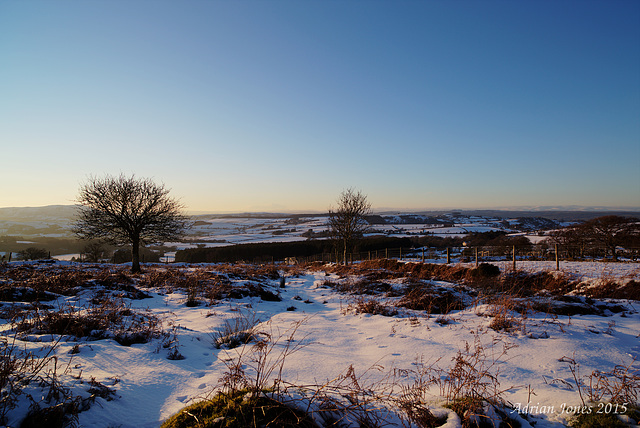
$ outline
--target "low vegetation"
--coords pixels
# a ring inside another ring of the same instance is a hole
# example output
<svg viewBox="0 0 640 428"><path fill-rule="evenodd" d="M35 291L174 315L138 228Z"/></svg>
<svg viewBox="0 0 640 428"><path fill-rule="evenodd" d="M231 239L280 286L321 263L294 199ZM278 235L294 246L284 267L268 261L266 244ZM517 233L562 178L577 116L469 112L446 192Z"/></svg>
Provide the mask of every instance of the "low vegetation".
<svg viewBox="0 0 640 428"><path fill-rule="evenodd" d="M198 402L185 408L162 424L161 428L185 428L198 427L243 428L270 426L274 427L291 428L295 427L312 428L319 427L304 412L266 395L252 396L250 389L243 389L226 393L220 392L210 399Z"/></svg>
<svg viewBox="0 0 640 428"><path fill-rule="evenodd" d="M0 266L0 299L7 303L0 310L7 326L0 340L0 423L4 423L28 385L39 384L42 399L33 399L23 426L69 426L97 400L110 401L115 389L91 378L80 395L61 382L61 376L74 376L71 360L90 341L112 339L121 346L156 341L169 360L183 360L178 339L178 327L167 318L130 305L131 300L181 292L186 306L213 307L231 299L248 297L278 303L289 279L307 270L322 270L330 276L318 286L331 288L345 296L344 314L367 314L406 318L413 326L435 314L435 322L443 326L455 321L455 312L474 307L478 316L488 317L486 326L498 335L498 339L485 344L477 334L475 341L463 344L450 362L439 360L428 363L419 358L411 368L375 366L369 369L387 373L373 382L350 366L341 373L326 373L327 381L301 385L287 382L282 375L288 357L308 345L305 338L295 337L304 320L281 332L261 320L249 307L210 332L210 346L235 357L221 359L227 367L217 388L202 400L181 410L164 423L163 427L277 427L380 426L392 419L406 426L438 427L457 416L464 427L485 426L518 427L504 394L521 386L502 385L499 370L513 346L508 339L514 334L529 335L529 317L536 311L556 315L619 313L628 309L621 303L600 300L608 298L638 299L636 281L609 277L589 286L561 272L500 271L496 266L482 263L477 267L374 260L348 266L311 264L291 267L275 265L219 264L212 266L151 266L136 274L112 265L87 264L80 268L70 265L27 263ZM626 404L628 418L639 420L640 373L635 362L581 376L577 360L565 358L584 406L610 406ZM581 415L571 421L574 427L615 426L619 420L600 415ZM15 341L39 341L44 334L57 339L38 353L16 348ZM63 365L55 350L61 340L76 342ZM433 396L441 397L434 406Z"/></svg>

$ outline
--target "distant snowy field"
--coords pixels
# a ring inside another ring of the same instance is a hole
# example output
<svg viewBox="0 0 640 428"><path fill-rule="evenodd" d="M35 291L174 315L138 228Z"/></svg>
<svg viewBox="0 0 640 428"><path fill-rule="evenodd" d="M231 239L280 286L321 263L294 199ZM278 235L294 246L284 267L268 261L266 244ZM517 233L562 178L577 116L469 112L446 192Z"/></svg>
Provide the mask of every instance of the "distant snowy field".
<svg viewBox="0 0 640 428"><path fill-rule="evenodd" d="M626 280L633 280L640 281L640 263L635 263L631 262L627 263L601 262L602 261L585 262L559 261L560 271L569 275L574 279L583 281L614 278ZM516 269L528 272L555 271L556 267L555 261L522 261L518 260L516 263ZM503 271L511 269L513 265L511 261L490 262L496 265Z"/></svg>
<svg viewBox="0 0 640 428"><path fill-rule="evenodd" d="M307 272L299 276L287 276L285 289L278 289L278 280L269 281L269 286L281 294L282 302L265 302L258 298L230 299L213 306L186 307L186 294L161 288L151 289L152 299L126 301L134 308L147 309L176 326L180 352L185 360L169 360L157 340L144 344L122 346L111 340L61 342L57 351L60 365L72 368L61 379L79 393L86 387L71 375L80 373L85 381L91 377L117 390L117 398L108 402L100 398L90 409L79 414L78 426L86 427L153 428L185 406L212 393L226 369L225 362L249 351L244 347L228 350L213 348L211 334L241 311L254 312L261 322L259 327L277 337L297 322L302 322L295 337L308 345L286 359L282 378L297 384L320 383L345 373L351 364L363 383L376 383L395 369L415 369L417 360L447 369L457 353L478 344L484 347L489 361L495 360L494 371L508 401L521 408L529 402L539 410L531 412L529 423L522 419L523 426L560 427L570 418L567 408L581 404L567 360L571 359L579 364L580 374L587 375L596 370L608 371L620 364L640 369L640 303L621 301L626 311L605 317L590 315L568 317L537 313L526 319L526 330L513 333L497 332L487 327L492 319L486 316L487 305L479 305L445 315L449 323L437 322L437 317L407 310L394 317L364 314L356 315L347 309L353 298L322 286L325 280L349 280L319 272ZM610 277L639 280L640 263L563 263L561 269L578 277L596 279ZM28 410L28 400L24 398L20 406L9 415L9 426L17 426ZM555 269L555 263L539 262L522 262L519 267L531 271ZM60 297L55 305L84 303L91 296L88 291L77 296ZM43 335L42 342L18 341L17 345L37 352L52 339ZM443 400L435 386L429 401L432 409L442 409ZM446 427L459 427L461 422L451 413ZM72 348L79 344L80 353L70 355ZM11 325L5 320L2 329L6 334ZM215 264L206 268L215 271Z"/></svg>

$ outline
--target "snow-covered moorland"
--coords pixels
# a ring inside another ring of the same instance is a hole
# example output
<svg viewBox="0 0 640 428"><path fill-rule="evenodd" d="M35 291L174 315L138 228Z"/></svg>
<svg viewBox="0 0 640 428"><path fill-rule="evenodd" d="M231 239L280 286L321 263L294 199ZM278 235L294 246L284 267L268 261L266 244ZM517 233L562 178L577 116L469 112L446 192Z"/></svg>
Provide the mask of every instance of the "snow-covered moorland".
<svg viewBox="0 0 640 428"><path fill-rule="evenodd" d="M609 414L630 425L637 424L638 389L640 385L640 318L638 296L640 263L563 263L560 273L549 266L519 263L520 272L509 272L506 263L498 277L490 267L479 273L472 265L442 266L393 262L366 262L351 268L333 265L300 267L232 265L147 266L143 275L131 276L123 267L104 265L13 263L0 267L1 332L0 353L1 416L8 426L42 426L44 412L51 423L56 414L79 427L156 427L189 404L211 397L219 389L251 383L270 388L276 378L278 396L307 411L319 426L338 421L340 426L460 426L467 421L517 421L522 426L557 427L569 424L577 413ZM232 334L241 330L250 332L234 341ZM608 299L606 294L637 299Z"/></svg>

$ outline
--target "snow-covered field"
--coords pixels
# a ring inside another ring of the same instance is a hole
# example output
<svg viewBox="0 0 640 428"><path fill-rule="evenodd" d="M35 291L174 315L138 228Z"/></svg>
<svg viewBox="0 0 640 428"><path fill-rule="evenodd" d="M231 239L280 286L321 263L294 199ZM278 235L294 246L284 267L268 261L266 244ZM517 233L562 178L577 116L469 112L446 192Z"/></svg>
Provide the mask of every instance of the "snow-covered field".
<svg viewBox="0 0 640 428"><path fill-rule="evenodd" d="M233 349L215 349L211 333L240 313L253 314L262 322L256 328L268 331L274 339L287 334L288 329L299 323L294 339L305 346L286 358L282 379L298 385L319 384L343 374L352 366L361 383L374 385L386 379L394 372L407 374L397 382L410 382L418 367L428 365L446 370L451 367L455 356L481 348L487 369L497 380L504 399L529 416L528 422L521 418L522 426L557 427L566 424L581 402L571 369L578 367L578 376L587 376L597 370L608 372L619 364L640 371L640 302L620 301L626 310L606 316L586 315L558 316L547 313L530 313L521 329L510 332L489 329L491 305L480 302L462 310L439 316L403 309L395 316L356 314L352 305L356 296L342 294L324 285L325 281L355 281L320 271L307 271L286 278L286 288L280 288L278 280L266 280L266 285L281 296L282 302L264 301L257 297L225 300L211 306L186 307L186 293L166 285L148 290L152 298L125 301L134 309L147 310L164 320L163 326L174 325L176 348L185 359L171 361L158 338L148 343L123 346L111 339L88 341L61 340L56 347L60 378L76 395L88 396L88 381L92 378L117 392L111 401L98 397L95 404L78 415L78 427L156 427L186 405L209 396L219 383L229 361L242 354L250 367L250 344ZM640 263L565 263L560 268L583 279L609 277L640 281ZM31 403L26 394L32 394L34 401L43 403L42 392L33 384L25 389L17 407L8 413L8 426L19 426ZM28 340L18 340L15 346L41 354L54 337L30 334ZM51 305L82 304L92 297L98 287L72 296L61 296ZM425 397L432 409L442 409L444 400L438 387L433 385ZM527 262L526 270L554 269L556 265L545 262ZM448 427L461 426L458 417L449 411ZM2 334L12 337L9 320L3 320ZM216 271L216 265L205 266L205 270ZM281 351L281 343L273 353Z"/></svg>

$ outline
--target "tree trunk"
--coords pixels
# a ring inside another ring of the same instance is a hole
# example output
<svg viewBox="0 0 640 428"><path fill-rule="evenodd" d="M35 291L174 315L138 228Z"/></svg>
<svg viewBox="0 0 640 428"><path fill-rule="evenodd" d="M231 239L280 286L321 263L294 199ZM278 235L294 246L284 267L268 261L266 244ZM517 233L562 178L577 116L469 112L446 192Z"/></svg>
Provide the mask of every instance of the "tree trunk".
<svg viewBox="0 0 640 428"><path fill-rule="evenodd" d="M139 238L138 240L137 238L132 240L132 247L131 251L132 259L132 265L131 272L133 273L137 273L141 272L139 247L140 243Z"/></svg>
<svg viewBox="0 0 640 428"><path fill-rule="evenodd" d="M347 242L345 239L344 245L343 256L344 264L345 266L348 265L347 254Z"/></svg>

